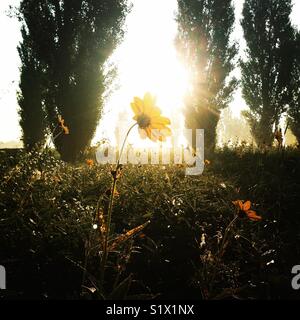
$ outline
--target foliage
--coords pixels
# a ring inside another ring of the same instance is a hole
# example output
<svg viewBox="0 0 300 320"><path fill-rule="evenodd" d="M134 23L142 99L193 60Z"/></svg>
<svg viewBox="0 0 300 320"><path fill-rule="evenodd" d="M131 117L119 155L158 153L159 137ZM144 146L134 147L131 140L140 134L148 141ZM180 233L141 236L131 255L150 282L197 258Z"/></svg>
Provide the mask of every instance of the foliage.
<svg viewBox="0 0 300 320"><path fill-rule="evenodd" d="M99 195L103 195L101 205L105 205L111 181L110 166L82 163L71 165L61 162L53 152L20 154L11 159L1 153L0 218L1 263L7 268L9 287L6 296L11 297L44 299L63 298L74 299L81 298L150 298L159 293L159 298L221 299L226 298L292 298L295 293L290 289L291 267L299 262L299 236L298 197L300 189L299 150L287 150L282 153L271 151L261 153L246 147L240 147L235 150L224 149L208 160L202 176L185 176L185 168L179 165L163 166L125 166L122 171L122 177L118 182L118 195L115 200L110 243L113 249L110 253L105 286L101 289L98 285L102 243L99 223L93 228ZM221 256L220 249L228 226L237 213L232 202L238 199L251 200L253 209L264 219L260 222L250 221L245 214L234 223L227 234ZM85 269L86 277L83 288L82 278ZM136 229L150 219L150 224Z"/></svg>
<svg viewBox="0 0 300 320"><path fill-rule="evenodd" d="M24 25L21 30L23 41L18 48L20 58L22 63L21 67L20 86L20 91L18 99L20 110L19 109L20 121L20 125L22 129L22 138L24 146L27 150L32 150L35 145L45 142L46 127L47 127L45 110L42 102L44 75L43 68L36 55L36 51L33 44L30 36L26 31Z"/></svg>
<svg viewBox="0 0 300 320"><path fill-rule="evenodd" d="M253 136L258 146L271 145L273 141L273 125L278 125L281 116L286 110L291 98L290 93L287 89L290 81L293 62L295 52L293 44L294 38L294 31L291 25L290 16L292 8L291 0L269 0L265 1L247 0L244 2L242 25L247 46L246 53L247 57L246 61L241 61L243 96L250 110L243 113L250 125Z"/></svg>
<svg viewBox="0 0 300 320"><path fill-rule="evenodd" d="M57 138L55 144L63 159L69 161L74 161L90 143L101 115L104 95L108 78L105 66L107 60L119 42L123 35L122 27L129 8L126 0L81 0L65 1L51 0L47 1L35 0L22 0L20 7L20 18L23 23L23 42L21 46L22 54L26 56L32 53L36 65L41 66L37 71L41 72L36 79L43 78L43 87L40 105L46 109L49 128L52 133L56 127L58 114L62 116L70 130L70 135ZM21 90L25 100L27 95L22 85ZM32 113L32 107L24 112L23 118L28 112ZM35 90L39 88L34 82ZM29 76L34 77L31 71ZM30 72L27 67L26 72Z"/></svg>
<svg viewBox="0 0 300 320"><path fill-rule="evenodd" d="M289 120L288 121L290 125L291 129L293 133L296 137L299 144L300 144L300 34L298 31L297 34L295 44L295 51L296 49L295 59L292 72L292 78L289 89L292 95L292 100L290 104L288 112L289 116Z"/></svg>
<svg viewBox="0 0 300 320"><path fill-rule="evenodd" d="M230 0L215 0L211 1L203 0L200 1L196 0L188 1L178 0L178 14L177 16L178 28L177 44L178 50L191 75L191 80L192 88L186 99L185 115L186 119L186 127L193 129L205 129L206 139L205 138L206 149L210 150L214 149L216 142L216 130L220 116L220 110L227 107L231 100L232 94L237 86L237 82L235 78L230 78L230 74L234 67L234 59L237 53L237 48L235 43L231 44L230 37L233 30L234 20L234 9Z"/></svg>

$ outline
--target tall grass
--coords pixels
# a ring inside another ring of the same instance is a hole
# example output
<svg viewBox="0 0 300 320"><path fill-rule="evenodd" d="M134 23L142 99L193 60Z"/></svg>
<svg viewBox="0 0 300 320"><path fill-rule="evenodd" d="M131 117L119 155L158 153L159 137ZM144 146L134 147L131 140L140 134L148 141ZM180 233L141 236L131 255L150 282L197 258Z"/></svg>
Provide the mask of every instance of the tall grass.
<svg viewBox="0 0 300 320"><path fill-rule="evenodd" d="M119 195L115 200L111 231L113 239L150 220L150 224L115 247L109 257L106 289L108 293L115 285L115 278L120 283L130 276L131 283L130 287L123 283L126 298L191 298L195 299L232 298L296 298L296 293L290 287L290 269L300 261L300 226L298 198L300 193L299 150L256 152L242 148L233 150L225 149L210 156L203 175L197 176L185 176L185 168L176 165L164 166L125 166L117 188ZM93 228L99 195L103 195L103 206L111 183L111 166L88 166L85 162L70 166L62 162L49 151L42 153L20 154L10 158L2 154L0 170L0 264L6 266L8 279L8 290L5 297L62 298L105 298L98 294L97 280L100 276L101 248L102 239L98 229ZM226 240L226 249L221 259L216 259L227 227L236 214L232 201L237 199L250 200L254 208L264 219L260 222L252 222L246 217L238 219L230 230ZM84 271L87 275L82 296L82 276ZM108 298L120 298L120 290ZM90 248L86 265L87 248Z"/></svg>

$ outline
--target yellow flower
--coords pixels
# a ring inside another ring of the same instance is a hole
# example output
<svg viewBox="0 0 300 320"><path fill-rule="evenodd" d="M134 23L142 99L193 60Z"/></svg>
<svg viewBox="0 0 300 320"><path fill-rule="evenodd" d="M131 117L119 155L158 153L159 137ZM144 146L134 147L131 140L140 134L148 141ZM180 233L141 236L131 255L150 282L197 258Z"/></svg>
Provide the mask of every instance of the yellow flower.
<svg viewBox="0 0 300 320"><path fill-rule="evenodd" d="M88 159L87 158L86 163L89 167L92 167L94 165L94 161L92 159Z"/></svg>
<svg viewBox="0 0 300 320"><path fill-rule="evenodd" d="M65 120L63 119L61 115L58 116L58 121L60 126L62 129L64 133L64 134L68 135L70 132L68 127L64 124Z"/></svg>
<svg viewBox="0 0 300 320"><path fill-rule="evenodd" d="M149 93L145 93L143 100L138 97L134 97L134 101L131 103L131 107L135 115L133 118L137 123L139 127L139 132L142 138L148 138L155 142L158 141L165 141L167 136L171 136L172 132L168 125L170 125L170 121L168 118L161 116L161 111L156 105L156 99Z"/></svg>
<svg viewBox="0 0 300 320"><path fill-rule="evenodd" d="M211 162L209 160L205 160L205 165L210 165Z"/></svg>
<svg viewBox="0 0 300 320"><path fill-rule="evenodd" d="M254 210L250 210L251 206L251 202L249 201L244 202L241 200L237 200L232 202L236 207L238 209L239 213L241 212L246 214L249 219L253 221L258 221L262 220L262 217L257 215L255 211Z"/></svg>

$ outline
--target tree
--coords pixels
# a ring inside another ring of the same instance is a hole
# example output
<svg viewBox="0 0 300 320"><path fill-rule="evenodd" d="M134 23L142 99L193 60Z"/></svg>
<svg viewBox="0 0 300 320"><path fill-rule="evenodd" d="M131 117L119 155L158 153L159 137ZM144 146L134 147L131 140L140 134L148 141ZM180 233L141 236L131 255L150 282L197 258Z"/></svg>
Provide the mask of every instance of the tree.
<svg viewBox="0 0 300 320"><path fill-rule="evenodd" d="M67 161L73 161L84 152L85 148L89 145L94 134L101 114L106 81L106 75L105 64L124 34L122 28L129 9L127 0L22 0L20 10L27 33L31 37L39 61L43 66L43 70L45 74L44 91L42 99L46 109L50 130L54 131L57 126L58 115L62 116L70 131L70 135L61 135L55 140L55 144L63 159Z"/></svg>
<svg viewBox="0 0 300 320"><path fill-rule="evenodd" d="M177 17L178 25L177 48L191 75L191 89L186 98L185 105L185 111L186 127L192 129L205 129L205 150L208 152L214 150L216 143L216 130L220 116L221 109L226 108L231 100L234 91L237 85L236 78L230 78L230 74L234 67L234 59L237 53L237 48L235 43L231 43L230 37L233 30L234 20L234 11L231 0L178 0L178 13Z"/></svg>
<svg viewBox="0 0 300 320"><path fill-rule="evenodd" d="M20 88L18 99L19 106L20 124L22 131L22 137L24 148L29 151L39 144L45 141L46 129L46 114L42 104L42 100L43 74L41 66L36 58L35 53L32 47L32 42L24 27L22 29L23 43L18 47L19 55L21 59L22 67L21 65Z"/></svg>
<svg viewBox="0 0 300 320"><path fill-rule="evenodd" d="M298 32L296 36L295 47L295 53L294 57L295 57L294 63L292 71L292 79L290 83L290 87L289 89L292 95L292 99L289 107L288 114L288 122L291 129L294 135L296 136L298 144L300 144L300 33Z"/></svg>
<svg viewBox="0 0 300 320"><path fill-rule="evenodd" d="M247 57L246 61L241 61L242 81L242 89L244 98L250 110L245 112L244 115L249 123L252 134L258 146L267 145L271 145L274 139L273 131L273 127L278 125L281 115L285 112L290 101L291 97L288 87L291 77L291 73L293 62L293 54L292 56L294 34L289 17L292 9L291 0L266 0L262 1L254 0L246 0L243 9L243 14L242 25L247 46L246 53Z"/></svg>

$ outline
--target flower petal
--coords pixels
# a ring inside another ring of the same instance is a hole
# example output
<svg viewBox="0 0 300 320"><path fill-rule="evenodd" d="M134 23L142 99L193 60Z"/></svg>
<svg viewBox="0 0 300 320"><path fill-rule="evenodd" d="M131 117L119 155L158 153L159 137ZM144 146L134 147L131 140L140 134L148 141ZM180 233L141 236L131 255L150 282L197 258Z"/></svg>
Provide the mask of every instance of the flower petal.
<svg viewBox="0 0 300 320"><path fill-rule="evenodd" d="M242 200L235 200L237 201L233 201L231 202L235 205L238 210L243 210L243 204Z"/></svg>
<svg viewBox="0 0 300 320"><path fill-rule="evenodd" d="M134 97L134 101L131 103L131 107L133 111L135 114L136 115L140 114L142 113L144 109L144 105L142 100L138 97Z"/></svg>
<svg viewBox="0 0 300 320"><path fill-rule="evenodd" d="M138 130L139 134L142 139L146 139L147 137L147 135L146 130L139 127Z"/></svg>
<svg viewBox="0 0 300 320"><path fill-rule="evenodd" d="M165 136L171 136L172 134L172 132L170 128L168 127L166 127L161 130L160 131L161 134Z"/></svg>
<svg viewBox="0 0 300 320"><path fill-rule="evenodd" d="M68 127L63 124L62 125L62 129L65 135L69 135L70 132Z"/></svg>
<svg viewBox="0 0 300 320"><path fill-rule="evenodd" d="M160 130L166 128L166 125L162 124L154 123L153 124L152 121L150 125L151 129L156 130Z"/></svg>
<svg viewBox="0 0 300 320"><path fill-rule="evenodd" d="M156 98L149 93L148 91L147 93L145 93L144 97L144 101L145 113L147 113L149 111L155 106L156 102Z"/></svg>
<svg viewBox="0 0 300 320"><path fill-rule="evenodd" d="M247 212L246 210L246 213L249 219L253 221L258 221L262 220L262 217L256 214L256 212L252 210L248 210Z"/></svg>
<svg viewBox="0 0 300 320"><path fill-rule="evenodd" d="M165 142L166 141L166 137L162 135L163 136L161 136L157 139L161 142Z"/></svg>
<svg viewBox="0 0 300 320"><path fill-rule="evenodd" d="M133 111L135 115L139 114L139 109L135 103L131 103L130 106L131 104L132 111Z"/></svg>
<svg viewBox="0 0 300 320"><path fill-rule="evenodd" d="M166 137L171 135L171 130L169 128L165 127L164 129L160 130L155 129L151 129L151 133L152 137L151 140L156 142L157 141L166 141Z"/></svg>
<svg viewBox="0 0 300 320"><path fill-rule="evenodd" d="M241 210L248 211L249 210L251 206L251 202L249 200L247 201L243 204L243 209Z"/></svg>
<svg viewBox="0 0 300 320"><path fill-rule="evenodd" d="M154 142L158 141L157 140L157 137L154 131L150 129L152 128L148 127L145 129L147 134L148 138Z"/></svg>
<svg viewBox="0 0 300 320"><path fill-rule="evenodd" d="M161 113L160 107L159 109L157 106L153 105L152 107L147 110L147 114L152 118L160 117Z"/></svg>
<svg viewBox="0 0 300 320"><path fill-rule="evenodd" d="M159 138L161 135L161 133L159 132L160 131L154 128L153 130L150 126L151 134L151 140L157 142L155 141L159 140Z"/></svg>
<svg viewBox="0 0 300 320"><path fill-rule="evenodd" d="M152 124L156 124L161 125L159 124L166 125L170 125L171 123L169 118L161 116L157 116L159 117L153 117L151 122Z"/></svg>

